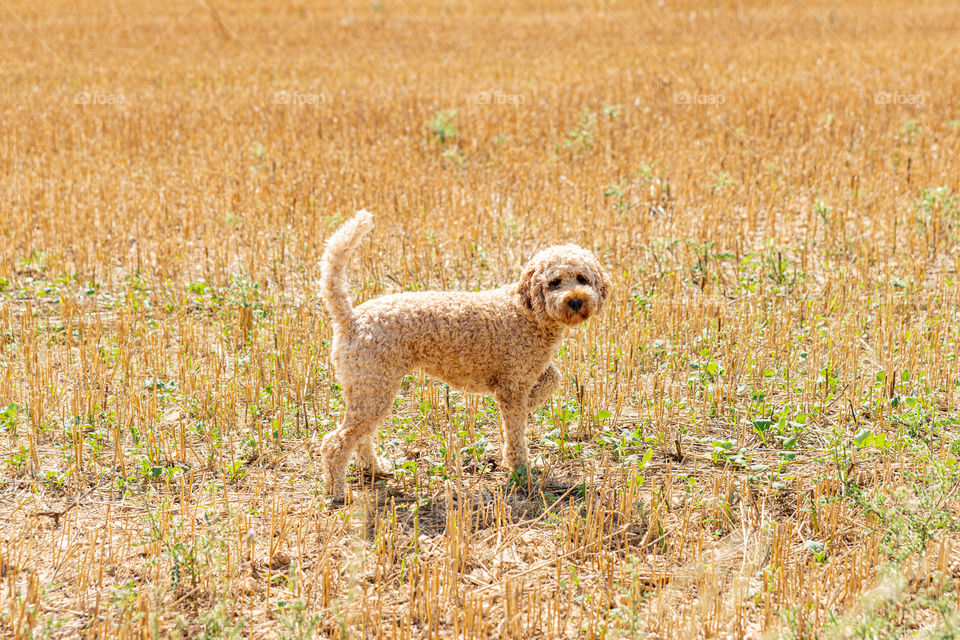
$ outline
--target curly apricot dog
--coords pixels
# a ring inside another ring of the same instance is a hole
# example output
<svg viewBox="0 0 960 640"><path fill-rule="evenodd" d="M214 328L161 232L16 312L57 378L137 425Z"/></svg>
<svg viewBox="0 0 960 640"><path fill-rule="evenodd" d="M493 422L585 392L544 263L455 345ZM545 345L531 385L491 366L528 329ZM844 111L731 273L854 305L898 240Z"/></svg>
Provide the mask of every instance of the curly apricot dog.
<svg viewBox="0 0 960 640"><path fill-rule="evenodd" d="M332 360L344 393L345 407L343 422L323 439L320 452L327 493L336 499L344 497L347 465L355 451L359 468L375 475L391 473L390 464L376 455L374 437L379 423L387 416L404 375L417 368L468 392L496 394L505 427L504 459L512 470L527 464L528 452L525 440L526 415L549 398L561 378L551 359L569 328L578 325L601 309L611 286L609 277L592 253L572 244L541 250L524 268L520 282L493 290L477 292L415 292L381 296L353 308L347 288L346 269L350 255L373 225L371 213L361 210L328 239L321 263L321 294L333 322Z"/></svg>

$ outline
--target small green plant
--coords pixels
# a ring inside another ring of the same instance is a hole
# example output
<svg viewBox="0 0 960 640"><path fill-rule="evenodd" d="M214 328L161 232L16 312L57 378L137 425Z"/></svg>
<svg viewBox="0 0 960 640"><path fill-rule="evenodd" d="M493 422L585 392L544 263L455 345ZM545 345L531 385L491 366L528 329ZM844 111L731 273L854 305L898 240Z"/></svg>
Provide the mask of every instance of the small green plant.
<svg viewBox="0 0 960 640"><path fill-rule="evenodd" d="M884 433L875 433L872 429L866 428L861 428L853 437L853 444L860 448L876 447L882 453L887 451L893 444L891 440Z"/></svg>
<svg viewBox="0 0 960 640"><path fill-rule="evenodd" d="M244 637L243 632L246 626L246 617L240 617L232 621L228 610L230 603L221 599L216 605L200 613L195 622L202 627L194 637L198 640L230 640ZM189 626L181 617L177 622L182 632L187 633Z"/></svg>
<svg viewBox="0 0 960 640"><path fill-rule="evenodd" d="M25 467L30 457L29 449L25 445L20 445L16 451L11 451L10 457L5 460L4 461L14 469L20 469Z"/></svg>
<svg viewBox="0 0 960 640"><path fill-rule="evenodd" d="M607 185L604 191L604 198L612 198L618 211L625 214L629 212L638 204L643 208L642 202L647 200L646 212L652 215L667 214L671 208L671 189L669 181L663 177L663 170L657 168L657 162L648 164L642 164L636 172L632 172L617 182Z"/></svg>
<svg viewBox="0 0 960 640"><path fill-rule="evenodd" d="M241 479L246 475L245 462L241 460L239 460L226 464L223 469L224 476L231 482L235 482Z"/></svg>
<svg viewBox="0 0 960 640"><path fill-rule="evenodd" d="M587 107L581 112L576 126L569 131L564 139L557 144L557 151L568 151L574 153L579 153L586 149L592 148L597 132L597 115Z"/></svg>
<svg viewBox="0 0 960 640"><path fill-rule="evenodd" d="M128 580L120 584L110 588L110 605L115 608L123 612L131 611L136 607L137 599L137 583L132 580Z"/></svg>
<svg viewBox="0 0 960 640"><path fill-rule="evenodd" d="M480 435L476 440L469 444L464 444L460 449L460 453L465 463L473 460L478 464L482 464L489 454L490 446L484 435ZM461 430L458 434L462 442L466 443L471 435L465 430Z"/></svg>
<svg viewBox="0 0 960 640"><path fill-rule="evenodd" d="M27 257L21 258L18 262L18 266L20 270L36 273L44 273L47 269L47 256L45 252L36 249L32 249Z"/></svg>
<svg viewBox="0 0 960 640"><path fill-rule="evenodd" d="M813 555L818 564L821 564L825 562L827 557L827 549L824 543L814 540L805 540L802 547Z"/></svg>
<svg viewBox="0 0 960 640"><path fill-rule="evenodd" d="M4 407L0 412L0 429L9 433L15 438L17 435L17 419L19 411L19 407L16 403L12 402Z"/></svg>
<svg viewBox="0 0 960 640"><path fill-rule="evenodd" d="M925 225L930 223L938 216L949 220L960 216L960 196L953 195L947 187L942 186L935 188L926 188L922 189L921 199L917 206L918 211L917 216L918 223Z"/></svg>
<svg viewBox="0 0 960 640"><path fill-rule="evenodd" d="M691 371L687 381L689 386L694 389L698 396L704 397L708 399L711 397L710 386L717 381L720 377L724 375L725 371L722 365L712 354L710 348L705 348L700 350L698 354L699 358L691 359L690 364Z"/></svg>
<svg viewBox="0 0 960 640"><path fill-rule="evenodd" d="M762 270L766 280L775 286L782 292L788 292L804 282L805 276L800 267L782 248L771 243L764 251L762 261Z"/></svg>
<svg viewBox="0 0 960 640"><path fill-rule="evenodd" d="M914 138L922 132L922 128L917 120L911 118L904 121L900 131L901 138L908 143L912 142Z"/></svg>
<svg viewBox="0 0 960 640"><path fill-rule="evenodd" d="M525 465L520 465L510 471L507 481L507 488L526 489L531 483L535 482L535 473Z"/></svg>
<svg viewBox="0 0 960 640"><path fill-rule="evenodd" d="M426 126L428 131L428 139L443 144L457 137L456 129L453 121L459 112L459 109L452 109L446 110L435 111L431 119L427 122Z"/></svg>
<svg viewBox="0 0 960 640"><path fill-rule="evenodd" d="M833 220L833 210L822 198L818 198L814 203L813 208L814 212L820 217L825 226L829 226Z"/></svg>
<svg viewBox="0 0 960 640"><path fill-rule="evenodd" d="M616 198L616 205L618 210L625 212L631 208L631 203L627 201L626 190L629 183L629 176L616 183L607 185L603 195L606 199L611 197Z"/></svg>
<svg viewBox="0 0 960 640"><path fill-rule="evenodd" d="M737 184L729 175L726 171L722 171L718 174L714 174L713 190L718 192Z"/></svg>
<svg viewBox="0 0 960 640"><path fill-rule="evenodd" d="M276 619L280 626L276 631L279 640L308 640L312 639L323 618L320 614L313 614L307 610L306 604L299 599L288 601L279 601Z"/></svg>
<svg viewBox="0 0 960 640"><path fill-rule="evenodd" d="M264 306L261 296L259 283L252 279L242 272L235 272L230 274L230 286L226 294L226 299L229 303L239 307L248 308L261 315L264 315ZM203 291L207 287L203 287Z"/></svg>
<svg viewBox="0 0 960 640"><path fill-rule="evenodd" d="M621 113L623 109L623 105L615 104L604 104L601 110L604 115L606 115L609 120L614 121L618 120Z"/></svg>

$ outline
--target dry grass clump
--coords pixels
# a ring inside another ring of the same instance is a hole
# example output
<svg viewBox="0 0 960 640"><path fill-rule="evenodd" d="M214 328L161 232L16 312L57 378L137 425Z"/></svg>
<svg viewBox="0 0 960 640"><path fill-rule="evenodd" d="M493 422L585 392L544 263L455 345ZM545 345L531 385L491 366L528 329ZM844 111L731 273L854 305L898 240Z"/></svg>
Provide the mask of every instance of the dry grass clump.
<svg viewBox="0 0 960 640"><path fill-rule="evenodd" d="M960 299L960 79L954 68L960 12L952 3L762 4L457 2L282 3L106 2L1 3L0 196L0 635L5 637L752 638L953 637L960 623L958 339ZM530 421L531 446L542 474L512 479L498 466L500 434L495 405L418 376L409 376L379 443L400 469L390 481L354 480L346 507L329 511L323 502L315 449L342 409L329 365L329 332L316 297L318 255L329 232L360 206L378 214L378 229L351 266L358 299L413 288L485 288L511 281L536 248L570 240L597 251L616 279L612 302L562 348L562 391Z"/></svg>

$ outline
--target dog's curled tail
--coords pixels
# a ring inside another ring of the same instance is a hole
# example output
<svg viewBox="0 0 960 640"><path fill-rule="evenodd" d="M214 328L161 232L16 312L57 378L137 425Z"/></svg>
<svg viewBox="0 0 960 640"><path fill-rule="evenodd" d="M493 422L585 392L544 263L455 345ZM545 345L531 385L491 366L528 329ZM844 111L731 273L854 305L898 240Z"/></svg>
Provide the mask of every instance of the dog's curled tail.
<svg viewBox="0 0 960 640"><path fill-rule="evenodd" d="M320 292L328 311L336 324L348 324L353 317L353 308L347 286L346 267L350 256L363 238L373 227L373 217L371 213L362 209L355 216L345 223L327 240L321 261Z"/></svg>

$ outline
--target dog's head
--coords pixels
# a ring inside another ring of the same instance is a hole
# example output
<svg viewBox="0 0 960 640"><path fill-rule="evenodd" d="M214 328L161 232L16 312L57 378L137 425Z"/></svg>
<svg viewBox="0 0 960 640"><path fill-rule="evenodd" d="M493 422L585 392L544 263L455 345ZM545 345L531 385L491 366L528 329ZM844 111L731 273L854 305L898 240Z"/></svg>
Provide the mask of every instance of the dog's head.
<svg viewBox="0 0 960 640"><path fill-rule="evenodd" d="M536 254L525 267L517 290L524 304L540 322L558 322L568 326L576 326L599 311L606 300L611 284L609 276L592 253L575 245L563 245L548 248Z"/></svg>

